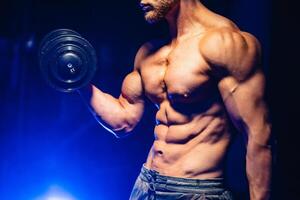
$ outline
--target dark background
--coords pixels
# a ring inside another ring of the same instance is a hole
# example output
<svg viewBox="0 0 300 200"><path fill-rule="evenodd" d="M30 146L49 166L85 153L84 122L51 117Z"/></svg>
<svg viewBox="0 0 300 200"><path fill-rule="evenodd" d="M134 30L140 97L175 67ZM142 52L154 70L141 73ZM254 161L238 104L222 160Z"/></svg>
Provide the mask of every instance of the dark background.
<svg viewBox="0 0 300 200"><path fill-rule="evenodd" d="M135 54L139 47L147 40L166 36L167 29L164 23L152 26L147 25L138 6L138 1L54 0L39 1L35 0L1 0L0 6L0 200L15 200L44 199L48 196L63 195L71 195L75 199L91 200L98 199L127 199L133 184L153 140L154 108L148 101L144 118L132 135L119 141L99 126L76 93L68 94L58 92L48 87L42 79L37 63L37 48L42 37L49 31L59 28L69 28L77 31L92 43L97 52L99 70L96 77L96 84L103 90L118 97L122 80L127 73L131 71ZM268 79L267 99L272 117L274 135L276 139L273 190L273 199L298 199L299 160L298 149L298 113L299 91L298 87L299 49L297 8L293 1L250 0L205 0L207 6L236 22L241 29L252 33L261 41L264 53L264 69ZM242 199L246 199L246 184L243 172L244 163L243 158L245 150L237 138L231 147L228 168L228 185Z"/></svg>

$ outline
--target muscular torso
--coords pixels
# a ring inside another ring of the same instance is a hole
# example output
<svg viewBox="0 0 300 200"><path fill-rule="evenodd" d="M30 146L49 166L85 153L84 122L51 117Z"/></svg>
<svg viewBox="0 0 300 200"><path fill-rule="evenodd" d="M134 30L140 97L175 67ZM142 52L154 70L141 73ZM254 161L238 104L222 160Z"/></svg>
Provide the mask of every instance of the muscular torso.
<svg viewBox="0 0 300 200"><path fill-rule="evenodd" d="M156 46L154 49L141 64L139 70L142 80L146 96L157 106L156 121L156 125L154 129L155 139L146 163L146 167L158 171L162 174L171 176L191 178L210 178L222 176L223 170L222 166L227 148L230 141L230 137L228 121L224 106L219 94L216 81L211 74L210 68L200 52L198 47L204 34L200 34L189 37L178 42L174 45L168 44Z"/></svg>

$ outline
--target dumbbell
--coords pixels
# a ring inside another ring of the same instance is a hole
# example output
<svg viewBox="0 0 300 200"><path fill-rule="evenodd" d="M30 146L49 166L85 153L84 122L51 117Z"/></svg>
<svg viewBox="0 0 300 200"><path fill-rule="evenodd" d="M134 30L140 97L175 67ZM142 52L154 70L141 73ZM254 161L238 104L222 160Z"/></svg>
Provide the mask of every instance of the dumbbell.
<svg viewBox="0 0 300 200"><path fill-rule="evenodd" d="M57 90L64 92L71 92L79 89L87 85L92 79L97 69L97 63L96 54L94 49L91 44L78 33L72 30L68 29L57 29L49 33L42 39L38 53L40 69L44 78L49 85Z"/></svg>

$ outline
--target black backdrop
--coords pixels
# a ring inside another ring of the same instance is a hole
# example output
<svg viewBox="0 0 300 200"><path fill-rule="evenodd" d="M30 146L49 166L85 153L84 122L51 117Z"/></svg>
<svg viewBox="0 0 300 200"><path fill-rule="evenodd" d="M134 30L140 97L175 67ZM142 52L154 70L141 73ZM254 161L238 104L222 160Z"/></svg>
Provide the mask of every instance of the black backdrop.
<svg viewBox="0 0 300 200"><path fill-rule="evenodd" d="M116 96L119 94L122 79L131 70L135 53L141 44L149 39L166 36L167 30L164 23L152 26L146 24L138 7L138 1L59 0L46 1L28 0L5 0L0 2L0 169L0 200L21 200L34 199L55 193L68 193L78 199L128 199L128 195L153 139L154 107L148 102L144 118L131 137L121 140L117 140L98 125L79 98L77 94L66 94L57 92L48 87L42 79L38 69L36 51L41 37L51 30L58 28L70 28L79 32L93 44L97 52L99 69L95 81L100 88ZM274 199L297 199L299 171L299 158L297 154L298 134L297 126L299 94L297 78L299 36L296 7L291 1L227 0L205 0L208 7L232 19L244 30L255 34L262 43L264 51L264 69L268 78L267 98L272 116L274 134L277 138L276 155L276 163L274 169ZM244 148L237 145L232 151L237 157L232 158L230 185L237 193L243 195L246 189L243 167L243 160Z"/></svg>

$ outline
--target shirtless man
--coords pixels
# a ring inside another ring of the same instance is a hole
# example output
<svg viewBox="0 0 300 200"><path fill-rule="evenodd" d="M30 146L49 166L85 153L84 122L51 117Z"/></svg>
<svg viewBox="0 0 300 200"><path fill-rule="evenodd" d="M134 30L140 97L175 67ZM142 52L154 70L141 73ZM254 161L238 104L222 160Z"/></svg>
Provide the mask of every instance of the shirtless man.
<svg viewBox="0 0 300 200"><path fill-rule="evenodd" d="M230 192L225 189L222 183L224 158L231 140L232 133L230 127L231 123L247 138L246 143L247 148L246 167L251 200L264 200L269 199L270 193L271 171L271 152L269 143L271 126L267 119L267 109L263 99L265 83L265 79L261 69L261 52L260 45L256 38L250 34L242 31L230 20L215 13L206 8L200 0L142 0L140 4L145 14L145 18L150 24L165 19L169 25L171 39L167 42L148 42L140 48L136 56L134 69L124 80L120 97L116 98L91 85L88 96L86 90L81 92L87 99L98 121L118 138L126 136L132 131L141 118L144 108L144 99L148 98L157 106L156 123L154 130L155 139L147 160L143 167L132 192L130 199L232 199Z"/></svg>

